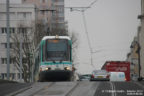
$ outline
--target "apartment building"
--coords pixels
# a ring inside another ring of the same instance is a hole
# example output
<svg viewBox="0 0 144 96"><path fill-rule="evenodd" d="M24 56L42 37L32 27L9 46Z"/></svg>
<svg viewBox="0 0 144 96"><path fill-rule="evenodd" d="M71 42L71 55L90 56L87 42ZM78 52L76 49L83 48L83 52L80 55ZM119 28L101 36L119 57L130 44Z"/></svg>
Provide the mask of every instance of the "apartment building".
<svg viewBox="0 0 144 96"><path fill-rule="evenodd" d="M19 4L11 4L10 2L10 9L9 7L10 13L9 11L10 17L10 33L11 35L15 33L16 31L17 33L18 27L19 24L23 24L24 28L25 31L26 29L26 33L27 32L31 31L31 27L35 20L35 6L32 4L20 4L20 1ZM6 36L7 38L6 23L6 3L4 2L0 2L0 78L2 79L6 79L7 75L7 57L6 53L7 47L7 41ZM13 80L18 81L20 77L20 75L18 69L16 68L16 64L14 58L15 57L10 57L10 80ZM12 40L10 40L10 51L13 46L14 48Z"/></svg>
<svg viewBox="0 0 144 96"><path fill-rule="evenodd" d="M64 29L65 27L65 22L64 18L65 20L64 13L64 0L22 0L22 3L27 4L35 4L36 6L37 17L39 17L36 19L41 20L44 22L42 23L47 23L48 27L48 31L52 31L54 29L58 29L56 28L60 29Z"/></svg>
<svg viewBox="0 0 144 96"><path fill-rule="evenodd" d="M139 28L140 32L138 33L140 48L141 46L140 53L140 66L141 64L140 73L141 77L143 77L144 79L144 0L141 0L141 13L138 17L138 19L142 20L141 21L140 30Z"/></svg>
<svg viewBox="0 0 144 96"><path fill-rule="evenodd" d="M10 32L11 34L15 33L18 29L18 25L21 24L23 24L24 25L26 29L23 29L27 31L31 31L31 25L39 21L42 21L43 24L45 24L45 29L48 33L49 36L50 34L49 33L53 31L52 30L57 28L59 29L63 29L65 28L64 13L64 0L9 0L10 2ZM7 44L6 35L7 37L6 26L6 0L0 0L0 78L5 79L6 79L7 75L7 55L6 57ZM10 79L18 81L20 77L19 71L17 70L14 58L12 57L10 57ZM14 42L10 41L10 49L13 45L13 43Z"/></svg>
<svg viewBox="0 0 144 96"><path fill-rule="evenodd" d="M131 76L136 75L138 76L139 67L138 63L139 63L138 59L139 61L138 49L139 45L138 47L138 37L136 37L138 36L134 37L134 39L131 44L130 49L131 47L130 53L128 53L127 58L126 62L127 61L129 61L131 65L130 66L130 70Z"/></svg>

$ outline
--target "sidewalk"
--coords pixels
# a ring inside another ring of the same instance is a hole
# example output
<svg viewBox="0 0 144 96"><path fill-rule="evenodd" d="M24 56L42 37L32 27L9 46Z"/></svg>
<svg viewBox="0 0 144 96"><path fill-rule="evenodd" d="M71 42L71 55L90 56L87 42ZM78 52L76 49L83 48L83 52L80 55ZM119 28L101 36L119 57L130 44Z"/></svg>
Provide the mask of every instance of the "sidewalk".
<svg viewBox="0 0 144 96"><path fill-rule="evenodd" d="M6 96L6 95L14 92L26 87L28 87L32 85L32 83L19 83L12 81L4 80L0 80L0 96Z"/></svg>
<svg viewBox="0 0 144 96"><path fill-rule="evenodd" d="M18 83L14 81L5 80L0 79L0 84L9 83Z"/></svg>

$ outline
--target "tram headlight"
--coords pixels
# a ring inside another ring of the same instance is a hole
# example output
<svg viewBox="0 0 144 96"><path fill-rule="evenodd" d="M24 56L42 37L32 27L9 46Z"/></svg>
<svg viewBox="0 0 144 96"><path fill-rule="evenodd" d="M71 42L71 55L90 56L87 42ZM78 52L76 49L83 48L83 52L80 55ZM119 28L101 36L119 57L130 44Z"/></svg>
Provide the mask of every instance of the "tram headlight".
<svg viewBox="0 0 144 96"><path fill-rule="evenodd" d="M48 67L44 68L47 70L48 70Z"/></svg>
<svg viewBox="0 0 144 96"><path fill-rule="evenodd" d="M66 67L63 69L67 70L70 70L70 67Z"/></svg>

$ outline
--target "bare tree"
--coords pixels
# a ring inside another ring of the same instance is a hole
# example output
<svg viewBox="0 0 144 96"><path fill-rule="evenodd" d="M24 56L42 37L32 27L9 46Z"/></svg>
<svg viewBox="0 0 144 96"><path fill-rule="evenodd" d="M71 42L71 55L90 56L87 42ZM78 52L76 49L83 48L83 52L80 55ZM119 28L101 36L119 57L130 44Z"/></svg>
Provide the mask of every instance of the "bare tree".
<svg viewBox="0 0 144 96"><path fill-rule="evenodd" d="M78 33L72 32L71 31L71 35L69 32L69 36L71 37L72 43L72 54L73 52L72 57L73 58L72 61L75 68L77 64L78 64L77 59L78 58L77 55L77 51L79 43L78 37Z"/></svg>
<svg viewBox="0 0 144 96"><path fill-rule="evenodd" d="M67 30L65 29L67 28L54 27L56 28L51 28L51 31L50 28L49 29L48 24L44 24L43 22L39 20L40 21L37 21L36 25L35 23L35 28L33 28L34 36L34 45L36 46L40 43L41 39L45 36L57 36L55 35L64 36L68 36L69 35Z"/></svg>
<svg viewBox="0 0 144 96"><path fill-rule="evenodd" d="M50 33L47 32L49 31L47 26L49 26L47 24L43 24L43 22L39 20L39 22L38 20L34 26L33 25L33 30L32 31L34 34L33 38L33 42L35 47L38 46L38 45L44 36L46 36Z"/></svg>
<svg viewBox="0 0 144 96"><path fill-rule="evenodd" d="M23 60L22 68L23 78L25 82L29 82L31 75L30 75L32 70L31 69L34 63L34 62L32 55L34 54L34 51L40 42L43 37L46 36L50 35L51 36L59 35L62 36L70 36L72 38L72 42L73 48L72 46L73 54L73 61L75 60L77 47L78 47L78 39L77 34L72 32L71 36L66 29L67 28L54 28L50 31L47 26L48 26L47 24L43 24L43 22L41 21L37 21L36 24L29 26L31 27L25 27L27 26L21 23L18 25L17 32L13 34L11 34L11 39L13 43L13 46L11 51L11 55L15 60L15 65L19 71L20 69L20 41L22 38L22 52Z"/></svg>
<svg viewBox="0 0 144 96"><path fill-rule="evenodd" d="M15 33L11 34L11 40L13 43L13 45L11 51L11 57L15 58L15 65L20 72L20 43L22 43L22 59L23 63L22 64L22 68L23 78L25 82L28 82L30 77L31 70L33 63L32 56L34 49L33 43L32 42L33 38L32 31L31 32L32 28L30 27L26 27L25 25L21 24L19 24L17 28L17 31ZM22 42L19 41L23 40L22 41Z"/></svg>
<svg viewBox="0 0 144 96"><path fill-rule="evenodd" d="M67 30L64 28L53 28L50 33L51 36L59 35L60 36L68 36L69 35Z"/></svg>

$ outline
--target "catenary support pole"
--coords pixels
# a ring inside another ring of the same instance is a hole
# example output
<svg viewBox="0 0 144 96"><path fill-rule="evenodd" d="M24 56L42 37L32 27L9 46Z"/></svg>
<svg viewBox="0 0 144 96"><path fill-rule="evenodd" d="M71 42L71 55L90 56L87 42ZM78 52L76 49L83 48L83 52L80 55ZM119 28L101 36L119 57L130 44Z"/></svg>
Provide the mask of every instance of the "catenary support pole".
<svg viewBox="0 0 144 96"><path fill-rule="evenodd" d="M7 28L6 32L7 30L7 80L11 79L10 78L10 29L9 31L10 27L9 29L10 25L9 18L10 20L9 15L9 0L7 0L6 3L6 9L7 13L6 11L7 15L7 21L6 22Z"/></svg>

